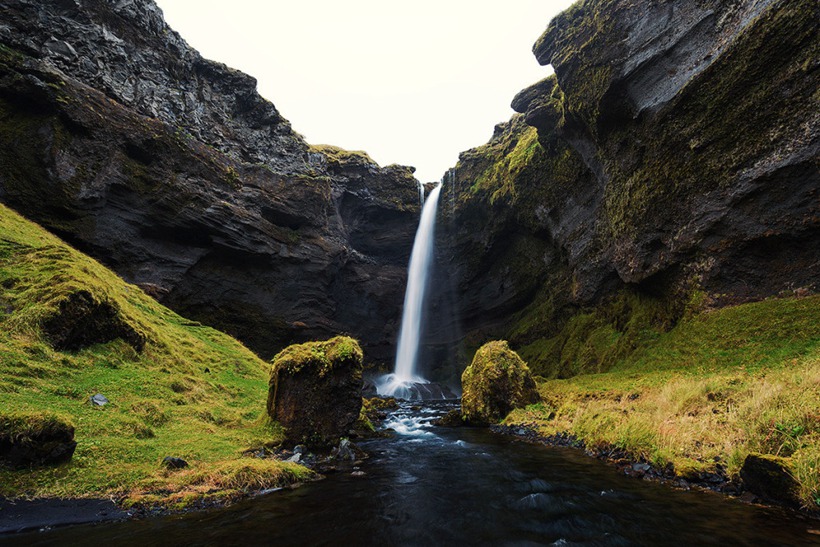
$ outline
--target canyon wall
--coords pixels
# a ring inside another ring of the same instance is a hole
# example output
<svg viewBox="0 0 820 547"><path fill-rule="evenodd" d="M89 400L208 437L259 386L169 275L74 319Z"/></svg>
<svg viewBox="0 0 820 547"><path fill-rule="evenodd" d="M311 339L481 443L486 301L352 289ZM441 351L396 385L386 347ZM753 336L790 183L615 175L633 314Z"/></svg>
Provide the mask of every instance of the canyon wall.
<svg viewBox="0 0 820 547"><path fill-rule="evenodd" d="M254 78L202 57L165 24L160 9L150 0L63 0L57 1L3 0L0 27L0 200L95 257L181 314L232 333L267 358L289 343L346 333L359 337L372 364L392 361L410 249L419 212L418 184L409 166L380 167L364 153L307 144L270 102L258 95Z"/></svg>
<svg viewBox="0 0 820 547"><path fill-rule="evenodd" d="M588 1L580 2L551 21L532 49L539 63L553 65L555 73L518 94L511 104L519 114L497 126L490 143L463 153L444 188L437 287L448 287L455 295L440 293L431 313L441 310L431 345L446 362L444 347L459 347L448 359L457 361L488 338L506 337L540 375L565 377L579 372L604 370L689 313L773 296L814 293L820 276L820 175L818 171L820 144L820 7L812 0L678 1Z"/></svg>

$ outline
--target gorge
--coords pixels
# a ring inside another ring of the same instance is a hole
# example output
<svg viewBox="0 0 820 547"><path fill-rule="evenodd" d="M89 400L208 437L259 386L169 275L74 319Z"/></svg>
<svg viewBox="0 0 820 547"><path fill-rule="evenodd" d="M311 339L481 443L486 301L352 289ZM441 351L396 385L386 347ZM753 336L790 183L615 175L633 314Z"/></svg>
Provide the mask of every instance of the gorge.
<svg viewBox="0 0 820 547"><path fill-rule="evenodd" d="M623 475L658 478L681 490L703 487L816 515L820 508L820 123L820 8L815 0L654 1L582 0L549 22L532 53L555 72L512 97L513 118L496 126L489 142L465 152L426 198L412 166L379 166L364 152L308 143L257 90L254 78L201 56L166 24L154 0L0 0L0 441L0 447L23 426L77 439L71 462L54 467L0 465L0 498L107 498L136 515L230 504L255 493L317 478L306 465L310 448L280 447L285 433L264 414L273 357L294 346L316 360L319 380L327 375L325 350L305 344L343 334L359 340L366 375L393 373L381 395L408 395L408 383L431 380L459 391L461 374L483 344L501 339L524 360L542 400L507 414L503 431L533 442L572 445L612 462ZM327 483L329 506L345 505L345 494L383 499L355 481L390 479L384 493L429 483L421 474L392 473L423 460L433 475L471 481L469 466L512 457L519 465L494 477L511 492L500 507L488 495L479 502L526 529L510 541L607 540L574 532L586 522L574 510L611 489L593 482L579 494L586 465L543 446L525 446L482 429L436 427L427 416L453 409L451 425L464 426L455 407L385 408L356 394L357 426L337 436L374 449L374 460L332 461L336 477L309 486L312 495ZM371 522L384 537L409 542L418 524L393 500L378 512L398 528ZM782 533L809 545L819 528L789 512ZM575 478L545 477L538 467L549 459ZM740 522L760 508L736 503L726 521ZM631 503L643 498L618 478L610 488ZM763 534L780 516L767 512L755 533ZM165 457L181 458L190 468L161 468ZM619 528L620 543L641 542L641 535ZM305 503L297 489L278 510ZM603 512L593 528L603 534L612 518ZM441 525L432 540L458 541ZM435 454L460 467L450 476ZM555 522L537 513L557 508ZM547 520L570 528L540 529ZM704 524L708 539L724 538ZM88 402L99 393L110 405ZM376 430L394 437L369 439Z"/></svg>

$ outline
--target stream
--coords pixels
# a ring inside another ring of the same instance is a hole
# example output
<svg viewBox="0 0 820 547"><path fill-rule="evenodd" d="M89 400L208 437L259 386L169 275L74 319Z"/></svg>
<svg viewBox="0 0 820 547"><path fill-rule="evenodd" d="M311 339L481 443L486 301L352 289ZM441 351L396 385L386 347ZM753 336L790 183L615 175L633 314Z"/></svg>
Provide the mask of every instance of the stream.
<svg viewBox="0 0 820 547"><path fill-rule="evenodd" d="M396 431L392 436L359 443L371 456L361 465L362 477L347 471L330 474L325 480L251 499L226 508L177 516L62 528L1 538L0 543L27 545L166 545L573 545L820 545L820 524L780 510L744 504L717 494L675 490L670 487L623 476L611 467L574 449L528 444L478 428L439 428L429 422L456 405L451 402L414 407L405 402L383 425Z"/></svg>

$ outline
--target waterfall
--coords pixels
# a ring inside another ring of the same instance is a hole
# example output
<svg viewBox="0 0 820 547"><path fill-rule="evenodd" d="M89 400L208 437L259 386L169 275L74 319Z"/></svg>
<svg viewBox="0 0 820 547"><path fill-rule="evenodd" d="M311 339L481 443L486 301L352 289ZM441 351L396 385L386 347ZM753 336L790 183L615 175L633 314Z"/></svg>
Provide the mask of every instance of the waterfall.
<svg viewBox="0 0 820 547"><path fill-rule="evenodd" d="M382 377L376 383L377 391L379 395L403 398L420 398L418 384L426 384L427 380L418 375L417 369L424 299L433 259L434 233L437 205L441 187L440 183L430 193L424 203L412 250L408 272L408 281L406 289L394 373Z"/></svg>

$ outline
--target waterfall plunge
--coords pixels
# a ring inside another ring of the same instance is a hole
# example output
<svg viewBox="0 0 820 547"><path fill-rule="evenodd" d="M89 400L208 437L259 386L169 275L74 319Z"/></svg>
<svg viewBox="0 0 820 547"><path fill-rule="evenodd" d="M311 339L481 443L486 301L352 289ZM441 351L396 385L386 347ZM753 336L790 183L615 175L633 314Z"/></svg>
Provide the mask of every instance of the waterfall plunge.
<svg viewBox="0 0 820 547"><path fill-rule="evenodd" d="M420 385L428 382L416 373L422 324L423 303L432 263L434 242L434 233L437 205L441 188L440 183L430 193L422 208L422 213L413 244L408 272L408 281L406 290L394 373L383 376L376 383L378 395L410 399L424 397L419 392Z"/></svg>

